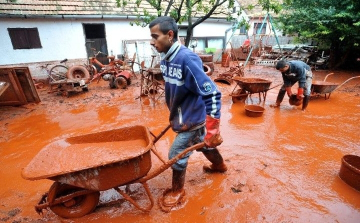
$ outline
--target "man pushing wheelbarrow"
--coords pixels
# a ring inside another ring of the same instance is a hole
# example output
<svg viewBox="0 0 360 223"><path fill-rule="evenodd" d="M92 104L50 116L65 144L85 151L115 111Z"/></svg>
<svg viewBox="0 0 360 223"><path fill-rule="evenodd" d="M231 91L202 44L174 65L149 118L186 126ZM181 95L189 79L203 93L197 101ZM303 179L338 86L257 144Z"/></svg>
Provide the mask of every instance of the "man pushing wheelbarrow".
<svg viewBox="0 0 360 223"><path fill-rule="evenodd" d="M187 48L179 43L178 38L178 27L174 19L170 17L163 16L155 19L149 25L152 39L151 44L161 55L161 63L160 68L165 81L165 94L166 102L170 112L169 120L173 131L178 133L171 147L168 155L170 160L188 147L203 141L205 142L206 147L196 150L203 153L207 159L211 162L211 165L203 167L204 171L209 172L225 172L227 168L221 155L216 146L220 145L223 141L219 131L221 102L221 93L213 82L204 72L201 59L197 55ZM184 186L186 169L191 151L171 166L173 171L172 182L172 187L166 190L163 195L159 200L159 204L162 210L166 212L170 211L174 207L183 204L185 200L185 193Z"/></svg>
<svg viewBox="0 0 360 223"><path fill-rule="evenodd" d="M174 20L168 17L158 17L150 25L152 39L151 44L162 54L161 69L165 82L165 90L166 102L170 111L170 125L156 137L144 126L132 126L58 139L45 146L30 162L22 171L22 178L29 180L35 180L46 179L54 181L47 193L43 194L34 209L40 214L45 210L49 209L59 216L65 218L78 218L90 213L99 205L100 192L113 189L137 208L145 212L150 211L155 203L147 182L171 166L173 170L172 187L164 191L158 202L163 211L168 212L175 207L179 208L185 202L185 192L184 187L186 170L189 157L194 150L201 151L212 164L203 168L208 172L225 172L227 168L222 157L216 147L223 142L219 131L221 101L221 94L214 83L204 72L200 58L185 47L180 45L177 41L177 26ZM178 133L169 151L169 159L166 163L157 152L154 145L158 140L170 127ZM141 184L149 201L145 204L140 204L129 195L128 186L135 183ZM157 169L151 171L151 151L164 163Z"/></svg>

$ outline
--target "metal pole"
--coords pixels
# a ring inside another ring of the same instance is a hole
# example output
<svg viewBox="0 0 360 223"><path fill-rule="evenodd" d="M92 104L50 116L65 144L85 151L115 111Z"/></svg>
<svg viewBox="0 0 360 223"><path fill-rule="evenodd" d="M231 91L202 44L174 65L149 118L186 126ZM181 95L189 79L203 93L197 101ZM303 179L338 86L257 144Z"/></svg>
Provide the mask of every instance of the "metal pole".
<svg viewBox="0 0 360 223"><path fill-rule="evenodd" d="M282 49L281 49L277 35L273 25L272 19L270 13L269 15L270 23L275 36L278 46L280 50L280 53L282 53Z"/></svg>

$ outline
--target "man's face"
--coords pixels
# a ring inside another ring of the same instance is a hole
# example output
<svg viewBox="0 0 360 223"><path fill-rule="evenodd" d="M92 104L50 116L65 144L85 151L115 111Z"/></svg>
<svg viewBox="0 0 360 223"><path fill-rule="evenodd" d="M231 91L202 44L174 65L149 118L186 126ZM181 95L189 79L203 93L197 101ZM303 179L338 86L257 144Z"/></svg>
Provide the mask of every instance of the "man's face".
<svg viewBox="0 0 360 223"><path fill-rule="evenodd" d="M168 33L164 34L160 31L159 24L157 24L150 29L152 40L151 38L150 44L154 47L155 47L158 52L161 53L167 53L167 52L170 48L172 44L173 38L173 32L171 29Z"/></svg>
<svg viewBox="0 0 360 223"><path fill-rule="evenodd" d="M285 73L289 68L289 65L285 65L284 67L279 69L279 70L281 73Z"/></svg>

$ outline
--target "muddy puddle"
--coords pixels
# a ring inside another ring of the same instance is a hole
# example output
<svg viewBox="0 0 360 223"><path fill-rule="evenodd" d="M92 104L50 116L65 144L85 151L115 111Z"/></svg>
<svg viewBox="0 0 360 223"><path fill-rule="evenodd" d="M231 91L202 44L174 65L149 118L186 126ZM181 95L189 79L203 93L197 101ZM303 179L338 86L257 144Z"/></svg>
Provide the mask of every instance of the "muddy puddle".
<svg viewBox="0 0 360 223"><path fill-rule="evenodd" d="M208 174L203 172L202 167L208 160L200 153L194 152L189 161L185 187L188 201L181 209L166 213L161 212L156 202L163 192L171 183L171 170L167 169L159 175L147 181L155 203L150 213L144 213L137 209L112 189L101 192L100 203L94 212L77 219L62 219L48 210L41 216L35 212L34 206L44 193L48 191L53 182L48 179L32 181L21 178L21 171L42 148L57 140L85 134L137 125L145 125L157 136L167 125L168 111L162 98L155 103L147 98L139 99L139 77L125 90L112 90L104 80L89 86L89 92L72 95L68 98L48 93L44 90L39 90L42 103L16 107L0 107L0 189L0 222L300 222L333 222L358 223L360 218L360 192L345 184L338 176L342 157L347 154L360 155L359 125L360 115L360 78L352 80L331 94L329 99L325 100L323 95L311 98L307 111L303 112L297 107L290 106L286 97L279 109L270 108L270 104L275 101L279 87L267 91L266 100L259 101L259 96L254 94L244 102L233 103L230 94L236 85L217 83L223 94L221 130L225 142L219 147L229 168L225 174ZM272 87L282 82L280 73L273 68L253 66L245 69L245 76L269 79ZM175 136L172 131L168 131L156 144L157 151L166 159L168 149ZM142 206L149 205L145 190L138 184L130 184L131 196ZM262 104L266 109L261 117L253 118L245 116L244 103L251 104ZM328 81L340 83L360 73L335 71ZM328 71L315 71L315 80L322 81ZM158 168L162 163L152 154L152 169ZM223 68L218 65L212 77L216 76Z"/></svg>

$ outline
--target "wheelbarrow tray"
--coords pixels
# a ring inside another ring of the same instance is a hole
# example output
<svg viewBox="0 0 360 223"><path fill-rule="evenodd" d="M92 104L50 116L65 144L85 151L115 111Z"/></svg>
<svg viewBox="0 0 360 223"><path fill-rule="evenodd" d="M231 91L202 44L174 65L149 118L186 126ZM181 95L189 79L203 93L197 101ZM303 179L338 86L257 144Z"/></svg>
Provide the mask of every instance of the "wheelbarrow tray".
<svg viewBox="0 0 360 223"><path fill-rule="evenodd" d="M272 82L272 81L267 80L265 79L249 77L243 77L235 76L237 77L233 77L233 79L240 87L241 88L250 93L250 94L255 93L265 92L269 89Z"/></svg>
<svg viewBox="0 0 360 223"><path fill-rule="evenodd" d="M336 89L339 85L335 83L324 81L314 81L312 84L312 92L322 94L330 93Z"/></svg>
<svg viewBox="0 0 360 223"><path fill-rule="evenodd" d="M100 191L127 184L144 176L148 173L151 167L151 158L150 153L153 143L151 139L149 130L143 126L133 126L118 129L71 137L55 141L43 148L22 171L22 177L29 180L48 179L91 190L95 190Z"/></svg>

